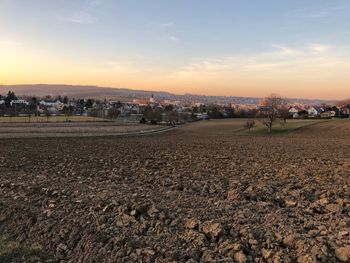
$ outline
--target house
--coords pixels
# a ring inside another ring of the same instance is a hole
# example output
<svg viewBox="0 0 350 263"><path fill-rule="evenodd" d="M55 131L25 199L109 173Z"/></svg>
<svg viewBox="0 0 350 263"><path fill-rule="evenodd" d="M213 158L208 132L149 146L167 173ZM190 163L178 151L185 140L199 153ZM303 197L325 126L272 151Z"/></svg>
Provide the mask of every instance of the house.
<svg viewBox="0 0 350 263"><path fill-rule="evenodd" d="M295 119L299 118L300 117L298 113L293 113L292 118Z"/></svg>
<svg viewBox="0 0 350 263"><path fill-rule="evenodd" d="M350 103L349 105L341 107L340 110L340 111L343 116L346 115L344 116L349 116L350 114Z"/></svg>
<svg viewBox="0 0 350 263"><path fill-rule="evenodd" d="M42 106L49 108L53 108L58 111L64 110L63 109L65 105L65 104L59 101L60 100L54 101L46 101L42 100L38 103Z"/></svg>
<svg viewBox="0 0 350 263"><path fill-rule="evenodd" d="M132 101L135 105L136 104L140 106L145 106L149 105L149 100L145 99L135 99Z"/></svg>
<svg viewBox="0 0 350 263"><path fill-rule="evenodd" d="M332 116L332 115L331 111L327 111L323 112L320 114L321 118L331 118Z"/></svg>
<svg viewBox="0 0 350 263"><path fill-rule="evenodd" d="M308 117L308 112L306 110L302 110L298 113L300 118L304 118Z"/></svg>
<svg viewBox="0 0 350 263"><path fill-rule="evenodd" d="M316 117L321 116L319 115L323 112L321 107L313 106L311 107L307 110L309 118L310 117Z"/></svg>
<svg viewBox="0 0 350 263"><path fill-rule="evenodd" d="M333 106L331 110L332 116L333 117L340 117L341 113L340 109L338 107L334 106Z"/></svg>
<svg viewBox="0 0 350 263"><path fill-rule="evenodd" d="M290 115L294 118L299 118L300 116L300 114L299 113L303 111L303 109L297 106L292 106L294 107L291 107L288 111Z"/></svg>
<svg viewBox="0 0 350 263"><path fill-rule="evenodd" d="M303 110L303 109L297 106L294 106L289 109L289 113L292 115L296 113L298 113Z"/></svg>
<svg viewBox="0 0 350 263"><path fill-rule="evenodd" d="M140 112L140 108L139 104L131 103L123 103L119 101L113 101L109 102L109 108L114 108L119 110L121 114L119 115L124 116L134 114L139 114Z"/></svg>
<svg viewBox="0 0 350 263"><path fill-rule="evenodd" d="M14 106L19 105L24 106L22 105L27 106L30 104L25 100L12 100L10 103L11 106L16 105Z"/></svg>
<svg viewBox="0 0 350 263"><path fill-rule="evenodd" d="M5 104L5 100L0 100L0 106L6 105Z"/></svg>

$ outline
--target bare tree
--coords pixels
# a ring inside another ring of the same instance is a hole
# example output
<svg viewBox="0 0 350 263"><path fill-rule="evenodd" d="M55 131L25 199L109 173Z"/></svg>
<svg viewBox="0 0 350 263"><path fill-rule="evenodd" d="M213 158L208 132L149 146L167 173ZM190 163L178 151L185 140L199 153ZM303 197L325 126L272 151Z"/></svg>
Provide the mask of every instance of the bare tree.
<svg viewBox="0 0 350 263"><path fill-rule="evenodd" d="M94 122L96 119L99 115L99 110L96 108L91 108L90 112L90 116L94 118Z"/></svg>
<svg viewBox="0 0 350 263"><path fill-rule="evenodd" d="M120 114L120 111L118 109L114 108L110 108L108 111L108 117L111 119L117 119Z"/></svg>
<svg viewBox="0 0 350 263"><path fill-rule="evenodd" d="M46 116L47 120L48 123L49 121L50 116L51 118L51 112L46 108L44 111L44 115Z"/></svg>
<svg viewBox="0 0 350 263"><path fill-rule="evenodd" d="M29 124L31 121L32 112L30 108L31 107L25 107L23 111L25 111L23 112L27 115L28 119Z"/></svg>
<svg viewBox="0 0 350 263"><path fill-rule="evenodd" d="M273 124L280 115L280 112L283 107L287 104L285 99L275 94L273 94L265 98L265 102L263 106L262 106L260 110L260 114L263 119L262 118L262 123L267 127L269 134L272 130Z"/></svg>
<svg viewBox="0 0 350 263"><path fill-rule="evenodd" d="M249 130L249 133L255 126L255 121L253 120L247 120L244 125L245 128Z"/></svg>
<svg viewBox="0 0 350 263"><path fill-rule="evenodd" d="M8 113L10 118L10 122L12 122L12 118L17 116L17 112L11 107L8 109Z"/></svg>
<svg viewBox="0 0 350 263"><path fill-rule="evenodd" d="M64 114L66 118L66 122L70 121L69 120L69 117L73 115L73 112L74 110L72 106L64 106L63 111Z"/></svg>
<svg viewBox="0 0 350 263"><path fill-rule="evenodd" d="M281 98L281 103L279 111L278 109L279 113L279 116L283 119L284 123L285 125L287 121L287 120L290 116L289 109L289 103L287 99L285 99Z"/></svg>

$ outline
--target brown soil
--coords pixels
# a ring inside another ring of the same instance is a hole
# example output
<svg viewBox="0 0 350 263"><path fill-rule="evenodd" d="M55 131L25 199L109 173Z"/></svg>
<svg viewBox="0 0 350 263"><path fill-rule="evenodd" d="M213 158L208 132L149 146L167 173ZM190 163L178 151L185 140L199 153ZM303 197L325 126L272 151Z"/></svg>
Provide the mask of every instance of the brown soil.
<svg viewBox="0 0 350 263"><path fill-rule="evenodd" d="M232 131L240 128L236 123L210 121L187 126L171 132L145 137L119 138L108 138L10 139L0 141L0 232L24 244L41 244L53 257L53 261L70 262L326 262L350 261L350 183L349 179L350 157L350 136L345 133L348 122L344 121L323 123L304 128L285 136L236 136ZM330 127L328 134L319 130L325 127Z"/></svg>

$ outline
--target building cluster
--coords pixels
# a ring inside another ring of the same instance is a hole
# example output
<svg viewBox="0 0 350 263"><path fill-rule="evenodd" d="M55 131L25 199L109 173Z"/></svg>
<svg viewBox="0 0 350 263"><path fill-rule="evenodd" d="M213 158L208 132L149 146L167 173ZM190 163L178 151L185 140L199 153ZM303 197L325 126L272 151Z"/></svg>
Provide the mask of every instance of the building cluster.
<svg viewBox="0 0 350 263"><path fill-rule="evenodd" d="M79 115L115 119L120 119L124 121L163 122L184 122L203 119L214 118L222 118L255 117L263 105L263 101L258 104L237 104L227 103L223 104L205 103L198 101L185 102L176 100L174 101L165 99L161 100L156 99L153 95L147 99L134 99L129 102L124 102L113 100L75 99L63 98L60 96L55 98L47 97L43 98L29 97L17 98L13 92L9 92L6 96L0 96L0 115L5 116L36 115ZM311 106L300 104L294 104L287 106L289 118L318 118L349 117L350 113L350 103L342 106L331 106L327 105Z"/></svg>
<svg viewBox="0 0 350 263"><path fill-rule="evenodd" d="M340 106L328 106L330 105L314 106L294 105L289 107L289 113L292 118L324 118L345 117L349 117L350 113L350 104L346 105Z"/></svg>
<svg viewBox="0 0 350 263"><path fill-rule="evenodd" d="M172 101L168 100L158 101L153 95L147 99L134 99L129 102L123 102L112 100L77 99L73 99L58 97L54 98L48 97L42 98L30 97L26 98L24 97L19 99L13 92L9 92L6 96L0 96L0 116L29 116L34 115L39 116L44 115L48 116L67 115L92 116L94 117L116 119L127 121L179 122L184 122L194 117L197 119L200 113L193 114L191 106L185 106L179 101Z"/></svg>

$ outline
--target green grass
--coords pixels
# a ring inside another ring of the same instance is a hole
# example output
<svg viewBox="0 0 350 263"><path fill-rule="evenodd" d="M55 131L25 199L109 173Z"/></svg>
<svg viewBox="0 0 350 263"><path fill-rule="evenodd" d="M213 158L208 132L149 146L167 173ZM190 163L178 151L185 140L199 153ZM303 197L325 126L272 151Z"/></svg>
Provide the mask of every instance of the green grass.
<svg viewBox="0 0 350 263"><path fill-rule="evenodd" d="M44 261L48 259L47 255L45 254L40 246L24 246L6 237L0 237L0 262L11 262L15 263L24 262L40 262Z"/></svg>
<svg viewBox="0 0 350 263"><path fill-rule="evenodd" d="M246 129L241 130L240 133L242 135L280 135L287 134L298 129L306 126L315 124L324 121L322 120L311 120L307 119L309 120L287 120L286 124L282 121L278 120L273 124L272 130L269 134L267 127L259 120L255 120L256 125L250 132Z"/></svg>
<svg viewBox="0 0 350 263"><path fill-rule="evenodd" d="M7 117L0 117L0 123L29 123L29 122L33 123L54 122L52 123L59 122L68 122L66 121L73 122L97 122L108 121L108 120L101 118L96 118L88 116L68 116L70 117L62 116L51 116L48 118L44 116L31 116L31 118L23 116L17 117L11 117L5 116Z"/></svg>

